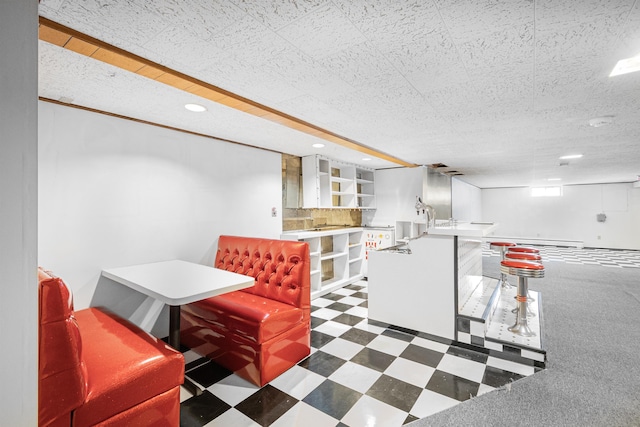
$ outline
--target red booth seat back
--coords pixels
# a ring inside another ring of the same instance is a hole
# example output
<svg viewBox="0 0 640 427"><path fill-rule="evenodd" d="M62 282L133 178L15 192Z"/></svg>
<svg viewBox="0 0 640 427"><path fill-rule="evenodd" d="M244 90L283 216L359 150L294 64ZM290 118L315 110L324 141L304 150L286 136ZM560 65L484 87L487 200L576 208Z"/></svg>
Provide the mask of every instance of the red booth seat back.
<svg viewBox="0 0 640 427"><path fill-rule="evenodd" d="M309 315L310 301L310 264L304 260L309 259L307 242L300 242L249 238L223 235L219 237L218 249L214 267L250 276L255 278L255 286L242 290L251 293L304 309L306 319Z"/></svg>
<svg viewBox="0 0 640 427"><path fill-rule="evenodd" d="M60 425L70 425L70 413L85 401L87 392L85 367L82 361L82 343L78 326L74 314L72 294L62 280L39 268L38 272L39 290L39 397L39 426Z"/></svg>

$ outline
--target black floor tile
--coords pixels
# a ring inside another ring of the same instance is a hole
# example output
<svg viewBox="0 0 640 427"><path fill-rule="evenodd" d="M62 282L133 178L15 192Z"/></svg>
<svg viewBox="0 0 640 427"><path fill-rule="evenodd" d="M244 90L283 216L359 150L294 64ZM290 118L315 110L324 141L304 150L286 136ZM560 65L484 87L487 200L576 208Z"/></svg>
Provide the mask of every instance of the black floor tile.
<svg viewBox="0 0 640 427"><path fill-rule="evenodd" d="M387 329L381 334L383 335L398 339L407 342L411 342L415 337L415 335L413 335L395 330L391 329Z"/></svg>
<svg viewBox="0 0 640 427"><path fill-rule="evenodd" d="M321 351L317 351L298 364L298 365L309 370L325 377L328 377L344 364L347 361Z"/></svg>
<svg viewBox="0 0 640 427"><path fill-rule="evenodd" d="M338 302L335 302L330 305L326 307L326 308L342 312L344 312L354 307L353 306L353 305L346 304Z"/></svg>
<svg viewBox="0 0 640 427"><path fill-rule="evenodd" d="M351 284L344 287L344 289L359 291L364 288L366 287L364 286L363 286L355 284Z"/></svg>
<svg viewBox="0 0 640 427"><path fill-rule="evenodd" d="M366 346L368 344L379 335L364 330L352 328L340 336L340 338L359 344Z"/></svg>
<svg viewBox="0 0 640 427"><path fill-rule="evenodd" d="M487 361L488 357L486 354L467 349L464 348L451 346L446 353L473 361L485 364Z"/></svg>
<svg viewBox="0 0 640 427"><path fill-rule="evenodd" d="M514 373L490 366L486 366L484 375L481 383L497 388L503 386L513 381L523 378L523 376L518 374Z"/></svg>
<svg viewBox="0 0 640 427"><path fill-rule="evenodd" d="M421 388L392 377L383 374L370 388L366 393L368 395L392 406L400 409L406 412L409 412L422 392Z"/></svg>
<svg viewBox="0 0 640 427"><path fill-rule="evenodd" d="M328 320L312 316L311 317L311 329L315 329L316 328L327 321Z"/></svg>
<svg viewBox="0 0 640 427"><path fill-rule="evenodd" d="M236 409L262 426L269 426L298 402L298 400L287 394L268 384L240 403L235 406Z"/></svg>
<svg viewBox="0 0 640 427"><path fill-rule="evenodd" d="M303 399L304 402L325 413L339 420L349 411L362 395L358 392L330 380L325 380L322 384Z"/></svg>
<svg viewBox="0 0 640 427"><path fill-rule="evenodd" d="M310 339L311 343L311 346L317 349L319 349L335 338L333 336L316 331L312 330L311 333Z"/></svg>
<svg viewBox="0 0 640 427"><path fill-rule="evenodd" d="M425 389L427 389L460 401L465 401L477 395L480 384L454 375L449 373L438 370L436 370L431 377Z"/></svg>
<svg viewBox="0 0 640 427"><path fill-rule="evenodd" d="M200 384L205 388L231 375L233 372L213 362L209 362L187 372L187 375L193 380Z"/></svg>
<svg viewBox="0 0 640 427"><path fill-rule="evenodd" d="M357 292L349 296L362 299L368 299L368 293L362 292Z"/></svg>
<svg viewBox="0 0 640 427"><path fill-rule="evenodd" d="M348 325L350 326L354 326L364 320L364 318L344 313L332 319L333 321Z"/></svg>
<svg viewBox="0 0 640 427"><path fill-rule="evenodd" d="M363 302L358 305L359 307L368 308L368 300L367 300Z"/></svg>
<svg viewBox="0 0 640 427"><path fill-rule="evenodd" d="M192 397L180 404L180 427L201 427L208 423L228 410L232 407L206 390L201 395Z"/></svg>
<svg viewBox="0 0 640 427"><path fill-rule="evenodd" d="M410 414L405 420L403 423L403 425L405 425L414 421L418 420L419 418L414 416Z"/></svg>
<svg viewBox="0 0 640 427"><path fill-rule="evenodd" d="M332 294L323 295L322 298L335 301L336 301L346 297L343 295L331 293Z"/></svg>
<svg viewBox="0 0 640 427"><path fill-rule="evenodd" d="M419 363L435 368L440 362L444 354L439 352L412 344L408 344L410 345L400 354L400 357Z"/></svg>
<svg viewBox="0 0 640 427"><path fill-rule="evenodd" d="M395 357L385 353L372 349L366 347L357 354L350 361L373 369L382 372L384 372L395 359Z"/></svg>

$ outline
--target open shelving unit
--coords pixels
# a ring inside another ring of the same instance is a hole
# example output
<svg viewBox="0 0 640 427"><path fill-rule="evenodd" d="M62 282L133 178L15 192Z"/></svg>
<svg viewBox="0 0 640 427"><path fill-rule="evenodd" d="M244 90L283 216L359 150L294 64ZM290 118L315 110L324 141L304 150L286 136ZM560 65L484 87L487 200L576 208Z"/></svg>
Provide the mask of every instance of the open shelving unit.
<svg viewBox="0 0 640 427"><path fill-rule="evenodd" d="M308 231L286 232L281 235L281 239L304 241L308 243L310 248L311 276L311 299L316 298L361 279L363 275L364 246L363 241L363 229L358 227L323 231Z"/></svg>
<svg viewBox="0 0 640 427"><path fill-rule="evenodd" d="M375 209L374 176L374 170L314 155L302 157L303 189L303 208L348 208Z"/></svg>

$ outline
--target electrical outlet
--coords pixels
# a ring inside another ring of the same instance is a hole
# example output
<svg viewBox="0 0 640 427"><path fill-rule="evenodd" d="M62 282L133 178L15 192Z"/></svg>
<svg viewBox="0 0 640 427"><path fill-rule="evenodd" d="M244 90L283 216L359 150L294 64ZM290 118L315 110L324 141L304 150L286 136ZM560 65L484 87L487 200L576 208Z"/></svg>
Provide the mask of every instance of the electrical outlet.
<svg viewBox="0 0 640 427"><path fill-rule="evenodd" d="M272 207L271 214L272 212L272 217L277 217L277 211L276 207Z"/></svg>
<svg viewBox="0 0 640 427"><path fill-rule="evenodd" d="M601 236L599 234L597 237L598 240L601 240Z"/></svg>

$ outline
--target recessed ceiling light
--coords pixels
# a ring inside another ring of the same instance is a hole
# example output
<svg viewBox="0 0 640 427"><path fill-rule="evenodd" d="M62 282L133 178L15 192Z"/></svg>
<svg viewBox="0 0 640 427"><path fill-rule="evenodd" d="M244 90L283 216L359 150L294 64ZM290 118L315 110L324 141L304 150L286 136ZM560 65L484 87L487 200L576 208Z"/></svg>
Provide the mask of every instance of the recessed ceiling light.
<svg viewBox="0 0 640 427"><path fill-rule="evenodd" d="M371 161L372 159L368 157L364 157L366 158L362 158L362 161Z"/></svg>
<svg viewBox="0 0 640 427"><path fill-rule="evenodd" d="M321 148L325 147L325 145L321 143L314 143L312 146L312 147L317 148Z"/></svg>
<svg viewBox="0 0 640 427"><path fill-rule="evenodd" d="M608 125L612 123L613 121L613 116L602 116L604 117L599 117L589 120L589 125L592 127L599 127Z"/></svg>
<svg viewBox="0 0 640 427"><path fill-rule="evenodd" d="M206 107L203 106L199 104L195 104L189 103L190 104L185 104L185 109L186 109L193 112L203 112L207 110Z"/></svg>
<svg viewBox="0 0 640 427"><path fill-rule="evenodd" d="M640 55L636 55L636 56L618 61L616 65L610 74L609 77L640 71Z"/></svg>
<svg viewBox="0 0 640 427"><path fill-rule="evenodd" d="M576 159L583 157L583 155L581 154L572 154L574 155L569 155L561 156L559 159L563 160Z"/></svg>
<svg viewBox="0 0 640 427"><path fill-rule="evenodd" d="M561 181L561 178L548 178L547 181Z"/></svg>

